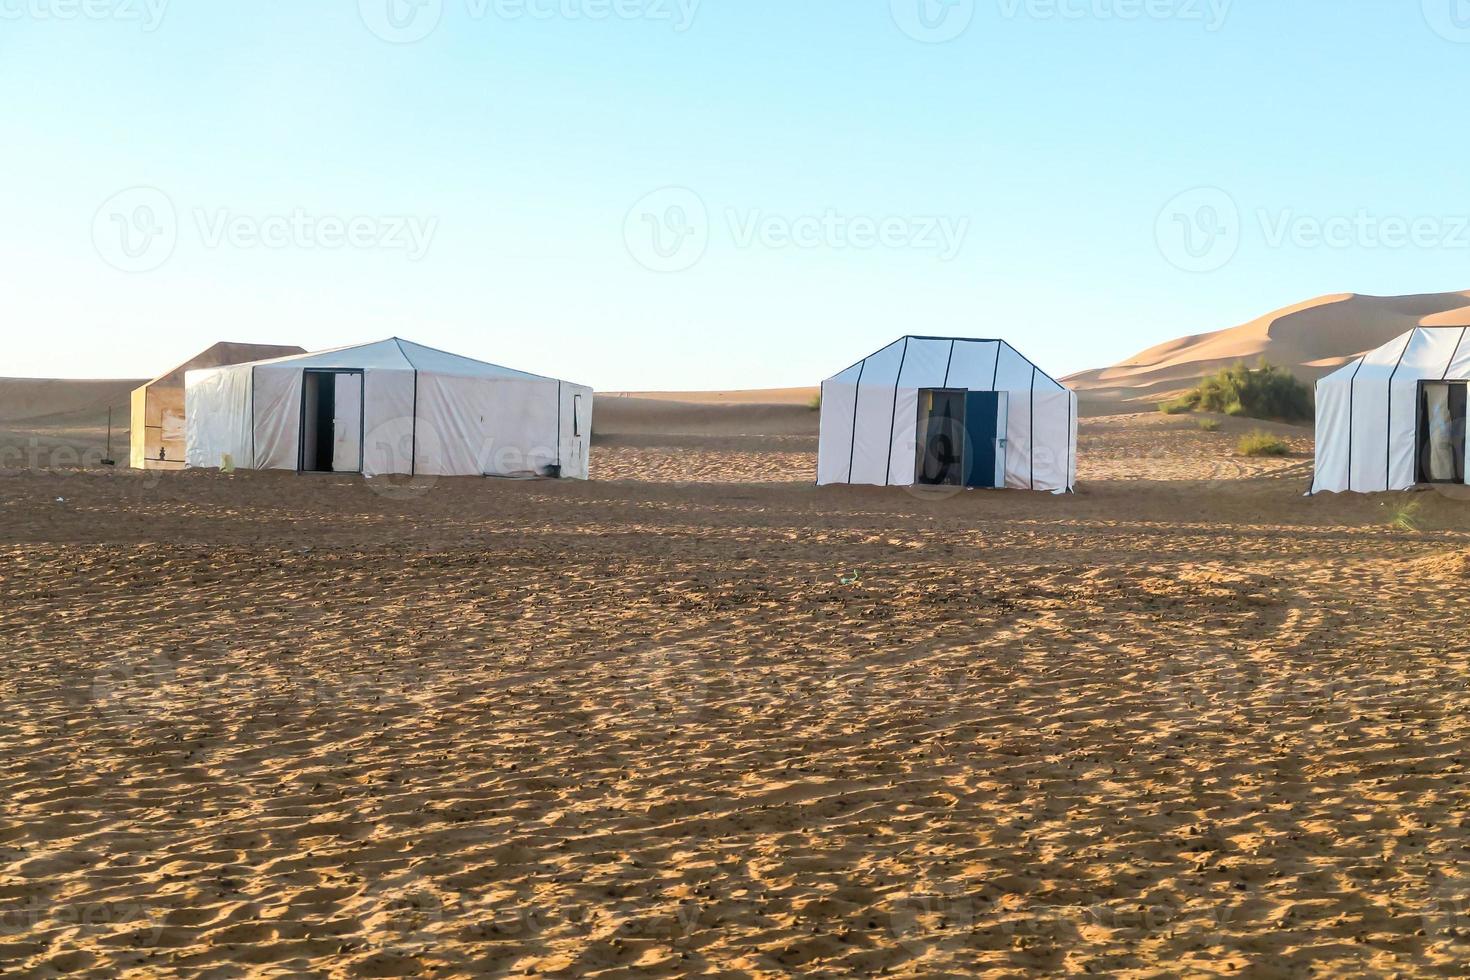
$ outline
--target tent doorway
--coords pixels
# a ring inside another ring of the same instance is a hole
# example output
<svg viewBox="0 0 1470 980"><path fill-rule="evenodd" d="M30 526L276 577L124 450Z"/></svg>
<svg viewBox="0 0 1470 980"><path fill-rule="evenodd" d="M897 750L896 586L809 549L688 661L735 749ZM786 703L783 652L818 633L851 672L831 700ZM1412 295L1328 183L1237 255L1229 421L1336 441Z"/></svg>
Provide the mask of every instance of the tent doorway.
<svg viewBox="0 0 1470 980"><path fill-rule="evenodd" d="M303 382L299 470L303 472L358 473L362 471L364 411L362 371L308 369L303 372Z"/></svg>
<svg viewBox="0 0 1470 980"><path fill-rule="evenodd" d="M1001 392L954 389L921 389L918 394L917 452L915 481L918 485L981 488L996 488L1004 486L1005 460L1005 432L1008 394Z"/></svg>
<svg viewBox="0 0 1470 980"><path fill-rule="evenodd" d="M1467 393L1467 384L1463 382L1420 382L1417 440L1418 482L1432 484L1465 484Z"/></svg>
<svg viewBox="0 0 1470 980"><path fill-rule="evenodd" d="M918 392L918 410L916 484L924 486L964 486L965 418L965 391L952 389L923 389Z"/></svg>
<svg viewBox="0 0 1470 980"><path fill-rule="evenodd" d="M966 486L978 488L1000 488L1005 486L1005 457L1009 394L1005 392L982 391L968 393L966 401L967 465Z"/></svg>

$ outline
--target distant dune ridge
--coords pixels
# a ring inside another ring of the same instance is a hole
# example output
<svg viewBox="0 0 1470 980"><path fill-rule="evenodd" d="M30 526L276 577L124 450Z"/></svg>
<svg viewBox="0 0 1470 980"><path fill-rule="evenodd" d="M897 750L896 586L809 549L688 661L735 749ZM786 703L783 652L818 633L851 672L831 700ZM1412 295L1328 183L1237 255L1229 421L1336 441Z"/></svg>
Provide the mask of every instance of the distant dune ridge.
<svg viewBox="0 0 1470 980"><path fill-rule="evenodd" d="M1355 357L1417 326L1470 326L1470 291L1392 297L1340 294L1318 297L1229 329L1183 337L1154 347L1110 367L1079 372L1063 380L1082 394L1083 414L1092 416L1154 411L1155 404L1188 388L1208 374L1242 360L1253 363L1263 357L1311 383ZM755 436L814 441L819 415L811 406L820 389L816 387L734 391L689 391L598 393L593 429L601 446L641 443L650 435L741 439ZM126 453L129 419L129 392L144 381L20 379L0 379L0 435L48 444L95 445L105 437L108 407L113 408L114 453Z"/></svg>
<svg viewBox="0 0 1470 980"><path fill-rule="evenodd" d="M91 425L101 419L104 423L108 409L112 408L118 424L126 428L130 391L143 382L138 380L96 380L0 378L0 422L68 422Z"/></svg>
<svg viewBox="0 0 1470 980"><path fill-rule="evenodd" d="M1153 347L1113 366L1077 373L1063 380L1081 392L1083 403L1094 414L1150 410L1155 402L1173 396L1216 370L1242 360L1253 363L1262 358L1289 370L1311 383L1362 353L1375 348L1417 326L1470 326L1470 291L1390 297L1344 294L1324 296L1294 305L1233 328L1181 338Z"/></svg>

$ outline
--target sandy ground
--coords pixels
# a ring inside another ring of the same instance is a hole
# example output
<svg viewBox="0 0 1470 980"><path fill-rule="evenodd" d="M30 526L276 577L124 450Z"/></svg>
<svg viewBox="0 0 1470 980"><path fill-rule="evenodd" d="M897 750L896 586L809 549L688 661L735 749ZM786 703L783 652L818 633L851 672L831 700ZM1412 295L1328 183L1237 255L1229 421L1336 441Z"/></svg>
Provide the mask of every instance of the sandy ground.
<svg viewBox="0 0 1470 980"><path fill-rule="evenodd" d="M600 408L594 484L469 481L368 486L356 480L269 474L0 470L0 973L24 976L754 975L1465 976L1470 959L1470 798L1465 583L1470 570L1470 502L1438 495L1303 499L1310 440L1294 429L1298 455L1268 463L1232 457L1235 434L1160 416L1083 420L1079 494L968 493L950 497L812 485L815 414L771 418L763 407L668 426L628 405L622 423Z"/></svg>

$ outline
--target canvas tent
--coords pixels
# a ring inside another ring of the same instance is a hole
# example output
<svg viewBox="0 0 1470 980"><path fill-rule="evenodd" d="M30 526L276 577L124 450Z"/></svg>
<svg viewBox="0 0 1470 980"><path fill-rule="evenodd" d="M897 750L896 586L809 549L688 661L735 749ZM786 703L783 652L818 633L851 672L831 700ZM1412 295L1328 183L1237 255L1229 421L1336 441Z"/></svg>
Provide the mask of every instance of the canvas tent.
<svg viewBox="0 0 1470 980"><path fill-rule="evenodd" d="M1029 489L1066 493L1074 488L1076 467L1077 396L1002 340L906 336L822 383L818 484L915 485Z"/></svg>
<svg viewBox="0 0 1470 980"><path fill-rule="evenodd" d="M221 342L133 391L131 396L130 465L137 469L182 469L185 464L185 376L187 371L304 353L302 347Z"/></svg>
<svg viewBox="0 0 1470 980"><path fill-rule="evenodd" d="M1420 484L1465 483L1466 391L1470 370L1470 327L1420 327L1357 359L1318 382L1316 393L1316 460L1312 492L1374 492L1411 489Z"/></svg>
<svg viewBox="0 0 1470 980"><path fill-rule="evenodd" d="M589 388L494 365L394 338L378 343L187 373L187 459L189 467L263 469L390 475L481 476L551 475L587 479L593 392Z"/></svg>

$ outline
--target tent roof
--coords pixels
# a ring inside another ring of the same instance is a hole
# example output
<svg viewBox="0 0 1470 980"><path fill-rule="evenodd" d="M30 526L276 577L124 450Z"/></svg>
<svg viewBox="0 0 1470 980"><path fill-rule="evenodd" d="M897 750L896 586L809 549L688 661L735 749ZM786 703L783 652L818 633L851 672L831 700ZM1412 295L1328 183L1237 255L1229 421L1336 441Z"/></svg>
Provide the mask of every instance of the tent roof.
<svg viewBox="0 0 1470 980"><path fill-rule="evenodd" d="M381 341L312 353L251 362L251 366L289 366L293 368L339 368L411 371L423 371L444 375L477 378L556 380L446 352L395 337Z"/></svg>
<svg viewBox="0 0 1470 980"><path fill-rule="evenodd" d="M962 355L965 349L973 350L975 345L995 345L995 364L990 373L991 387L997 387L997 372L1000 368L999 355L1002 350L1009 351L1012 358L1035 370L1030 383L1043 379L1048 387L1067 391L1065 386L1037 366L1004 339L905 335L850 366L827 380L831 381L852 382L853 376L868 362L900 347L907 351L910 342L935 343L949 345L949 363L954 364L957 352ZM893 388L897 381L872 381ZM896 377L903 374L901 360ZM1031 387L1029 383L1021 387Z"/></svg>
<svg viewBox="0 0 1470 980"><path fill-rule="evenodd" d="M1371 380L1401 382L1425 380L1470 380L1470 327L1426 327L1420 326L1357 358L1322 379L1318 385L1333 386Z"/></svg>
<svg viewBox="0 0 1470 980"><path fill-rule="evenodd" d="M183 387L186 371L226 366L255 361L262 359L305 354L305 348L293 345L271 345L230 342L220 342L174 368L152 379L140 387L147 388L164 385Z"/></svg>

